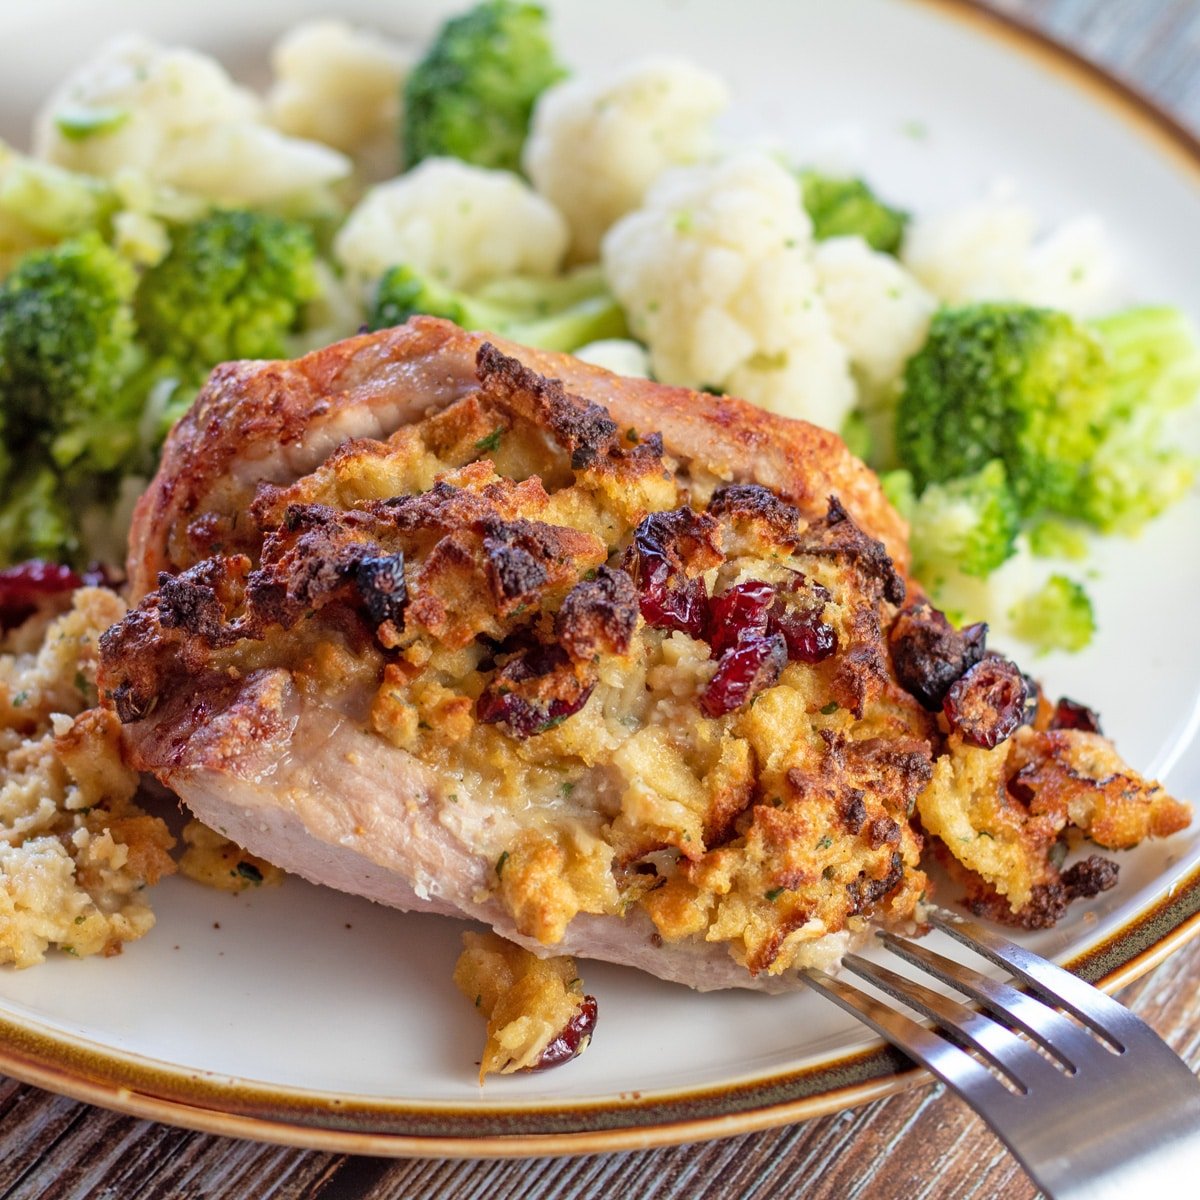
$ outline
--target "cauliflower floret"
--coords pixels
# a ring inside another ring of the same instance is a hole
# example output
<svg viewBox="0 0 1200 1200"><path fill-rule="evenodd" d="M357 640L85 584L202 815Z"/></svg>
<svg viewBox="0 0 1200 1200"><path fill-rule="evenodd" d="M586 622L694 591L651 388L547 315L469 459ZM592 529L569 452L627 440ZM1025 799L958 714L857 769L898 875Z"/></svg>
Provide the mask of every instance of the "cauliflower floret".
<svg viewBox="0 0 1200 1200"><path fill-rule="evenodd" d="M591 342L575 351L574 356L581 360L601 367L616 374L628 377L648 378L650 374L649 356L645 348L635 341L622 338L611 338Z"/></svg>
<svg viewBox="0 0 1200 1200"><path fill-rule="evenodd" d="M856 399L847 354L836 338L819 291L812 261L811 226L802 207L796 178L769 156L749 152L718 163L670 169L652 186L643 206L621 219L603 239L603 262L611 288L626 311L633 334L649 347L655 378L675 385L716 387L773 410L838 429Z"/></svg>
<svg viewBox="0 0 1200 1200"><path fill-rule="evenodd" d="M349 216L334 241L334 255L350 275L369 285L392 265L406 264L453 288L469 290L491 280L515 275L545 277L558 272L567 248L568 234L565 220L550 203L509 172L476 167L454 159L427 159L405 175L372 188Z"/></svg>
<svg viewBox="0 0 1200 1200"><path fill-rule="evenodd" d="M847 348L854 371L872 394L888 390L897 380L908 358L923 344L937 300L891 255L874 251L859 237L835 237L815 245L814 260L821 292L837 339Z"/></svg>
<svg viewBox="0 0 1200 1200"><path fill-rule="evenodd" d="M1116 282L1118 275L1116 256L1098 217L1082 216L1065 223L1033 246L1027 260L1024 299L1031 303L1053 308L1060 308L1082 317L1098 316L1110 311L1116 299Z"/></svg>
<svg viewBox="0 0 1200 1200"><path fill-rule="evenodd" d="M271 60L276 79L267 97L267 119L285 134L315 140L351 155L364 179L379 180L395 175L400 166L398 132L402 85L414 57L407 48L373 32L356 29L344 22L333 19L308 21L290 30L272 49Z"/></svg>
<svg viewBox="0 0 1200 1200"><path fill-rule="evenodd" d="M894 409L905 361L923 345L937 301L890 255L874 251L859 237L836 237L816 244L814 258L820 289L836 338L846 348L859 389L859 403L870 434L873 463L891 463L894 459Z"/></svg>
<svg viewBox="0 0 1200 1200"><path fill-rule="evenodd" d="M712 119L728 105L729 93L722 79L688 62L669 58L651 58L634 63L600 83L575 77L549 89L539 98L523 153L523 168L537 189L567 216L571 229L571 259L590 262L597 257L602 236L617 219L638 206L651 183L669 166L697 162L713 156Z"/></svg>
<svg viewBox="0 0 1200 1200"><path fill-rule="evenodd" d="M1034 211L1002 191L985 200L942 213L917 215L907 231L901 257L913 275L943 302L960 303L983 300L1012 300L1061 309L1082 317L1097 315L1112 308L1116 275L1115 257L1099 221L1093 217L1078 217L1039 239Z"/></svg>
<svg viewBox="0 0 1200 1200"><path fill-rule="evenodd" d="M222 203L259 205L331 184L350 173L350 161L328 147L284 135L262 123L262 104L252 92L237 86L215 60L188 49L163 47L142 36L128 35L111 41L55 91L36 120L34 138L35 154L67 168L107 178L131 169L154 181Z"/></svg>

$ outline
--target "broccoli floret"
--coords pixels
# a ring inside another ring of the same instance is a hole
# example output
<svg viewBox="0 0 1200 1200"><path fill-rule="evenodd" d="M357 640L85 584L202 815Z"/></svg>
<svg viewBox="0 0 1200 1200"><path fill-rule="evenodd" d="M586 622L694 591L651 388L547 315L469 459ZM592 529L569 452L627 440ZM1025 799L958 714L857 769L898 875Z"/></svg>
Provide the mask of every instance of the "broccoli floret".
<svg viewBox="0 0 1200 1200"><path fill-rule="evenodd" d="M928 484L975 473L994 458L1003 460L1011 485L1024 513L1046 508L1069 512L1081 472L1100 443L1100 425L1108 415L1109 371L1104 348L1097 334L1065 313L1011 303L985 303L941 310L935 315L924 347L907 362L896 418L896 444L901 464L912 472L918 493Z"/></svg>
<svg viewBox="0 0 1200 1200"><path fill-rule="evenodd" d="M1185 496L1190 490L1196 478L1196 462L1180 449L1161 445L1163 434L1157 422L1136 421L1112 428L1100 444L1077 490L1076 499L1078 514L1104 532L1136 533L1145 523Z"/></svg>
<svg viewBox="0 0 1200 1200"><path fill-rule="evenodd" d="M59 467L107 471L125 466L137 445L136 425L141 405L128 382L139 362L131 304L137 277L132 268L92 233L50 249L28 253L0 287L0 401L6 444L23 463L47 453Z"/></svg>
<svg viewBox="0 0 1200 1200"><path fill-rule="evenodd" d="M876 196L862 179L832 177L813 170L801 172L802 197L804 206L812 222L814 236L818 241L839 236L859 235L875 250L895 255L900 247L909 217L907 213L886 204Z"/></svg>
<svg viewBox="0 0 1200 1200"><path fill-rule="evenodd" d="M934 317L925 346L908 361L896 416L897 447L901 463L912 472L918 492L930 483L972 474L993 458L1002 459L1023 514L1048 510L1081 517L1105 529L1137 527L1183 493L1190 479L1190 466L1177 450L1161 448L1161 415L1190 401L1200 383L1200 355L1186 320L1171 309L1137 309L1087 325L1065 313L1018 304L977 304L943 310Z"/></svg>
<svg viewBox="0 0 1200 1200"><path fill-rule="evenodd" d="M848 413L842 425L840 436L852 454L865 461L870 458L873 448L873 437L869 422L865 414L860 409L855 409Z"/></svg>
<svg viewBox="0 0 1200 1200"><path fill-rule="evenodd" d="M1035 557L1081 560L1088 556L1088 539L1082 527L1056 517L1046 517L1031 524L1028 531L1029 548Z"/></svg>
<svg viewBox="0 0 1200 1200"><path fill-rule="evenodd" d="M549 38L546 15L539 5L508 0L490 0L445 23L424 58L413 69L405 82L402 156L409 168L427 157L452 156L480 166L517 171L535 100L545 89L565 75Z"/></svg>
<svg viewBox="0 0 1200 1200"><path fill-rule="evenodd" d="M911 523L910 541L913 575L931 588L957 572L977 578L985 578L1012 555L1020 524L1017 506L1007 481L1003 463L995 459L976 474L942 484L930 484L917 499L913 494L911 479L905 471L888 473L884 490Z"/></svg>
<svg viewBox="0 0 1200 1200"><path fill-rule="evenodd" d="M144 392L137 382L143 359L135 343L132 302L137 277L132 267L91 232L50 249L28 252L0 286L0 434L7 452L0 454L0 491L7 499L0 513L0 562L28 556L69 557L78 553L77 517L82 503L111 495L121 474L142 464L139 428Z"/></svg>
<svg viewBox="0 0 1200 1200"><path fill-rule="evenodd" d="M499 281L473 294L450 289L407 266L396 266L383 274L368 323L373 330L404 323L414 313L448 318L465 329L491 332L528 346L568 353L592 341L628 336L623 313L606 286L598 267L584 267L558 280L515 279Z"/></svg>
<svg viewBox="0 0 1200 1200"><path fill-rule="evenodd" d="M1168 444L1167 417L1192 402L1200 391L1200 352L1191 323L1178 311L1168 308L1140 308L1110 316L1094 323L1108 350L1112 374L1109 418L1101 440L1075 495L1078 514L1104 531L1133 532L1188 493L1196 477L1196 462L1179 448Z"/></svg>
<svg viewBox="0 0 1200 1200"><path fill-rule="evenodd" d="M0 256L8 258L91 231L105 231L119 206L116 192L107 182L74 172L25 156L0 141Z"/></svg>
<svg viewBox="0 0 1200 1200"><path fill-rule="evenodd" d="M62 493L61 480L53 469L43 465L22 471L18 476L5 482L4 492L7 498L0 510L0 566L31 558L40 558L53 561L76 557L79 549L74 517Z"/></svg>
<svg viewBox="0 0 1200 1200"><path fill-rule="evenodd" d="M1058 649L1076 652L1089 644L1095 631L1095 620L1091 601L1081 585L1059 574L1051 576L1043 587L1018 603L1010 614L1015 635L1036 647L1039 654Z"/></svg>
<svg viewBox="0 0 1200 1200"><path fill-rule="evenodd" d="M1148 409L1158 414L1165 414L1190 404L1200 391L1200 351L1192 322L1179 310L1164 306L1132 308L1091 322L1106 347L1112 371L1110 408L1112 417L1127 417Z"/></svg>
<svg viewBox="0 0 1200 1200"><path fill-rule="evenodd" d="M159 363L159 372L176 373L182 379L196 384L217 363L231 359L283 357L287 352L287 335L299 325L305 307L319 292L314 239L306 225L261 212L226 209L177 230L165 259L146 273L138 291L136 309L139 330L148 349Z"/></svg>

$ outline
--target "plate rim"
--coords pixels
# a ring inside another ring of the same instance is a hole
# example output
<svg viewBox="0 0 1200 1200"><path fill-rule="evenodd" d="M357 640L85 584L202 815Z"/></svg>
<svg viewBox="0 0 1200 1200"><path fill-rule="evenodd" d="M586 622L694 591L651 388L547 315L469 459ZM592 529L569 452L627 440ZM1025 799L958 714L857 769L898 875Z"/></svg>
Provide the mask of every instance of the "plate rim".
<svg viewBox="0 0 1200 1200"><path fill-rule="evenodd" d="M709 1086L645 1096L634 1091L609 1100L564 1105L562 1100L482 1110L443 1103L393 1101L253 1083L122 1053L60 1032L44 1033L0 1015L0 1070L23 1082L130 1115L220 1135L323 1151L391 1157L500 1158L562 1156L650 1148L748 1133L836 1113L929 1082L931 1077L884 1044L793 1071L741 1083ZM1200 863L1167 893L1065 965L1110 994L1130 984L1200 934Z"/></svg>
<svg viewBox="0 0 1200 1200"><path fill-rule="evenodd" d="M406 1102L267 1085L190 1069L109 1048L0 1013L0 1071L23 1083L133 1116L213 1134L314 1150L393 1157L500 1158L577 1155L652 1148L748 1133L836 1113L931 1081L930 1075L884 1044L794 1070L740 1082L700 1086L653 1094L621 1093L617 1099L464 1108L441 1102ZM986 7L981 0L905 0L970 27L979 37L996 41L1086 93L1200 184L1200 138L1136 87L1016 15ZM1135 981L1200 934L1200 863L1102 940L1065 962L1072 969L1110 994Z"/></svg>

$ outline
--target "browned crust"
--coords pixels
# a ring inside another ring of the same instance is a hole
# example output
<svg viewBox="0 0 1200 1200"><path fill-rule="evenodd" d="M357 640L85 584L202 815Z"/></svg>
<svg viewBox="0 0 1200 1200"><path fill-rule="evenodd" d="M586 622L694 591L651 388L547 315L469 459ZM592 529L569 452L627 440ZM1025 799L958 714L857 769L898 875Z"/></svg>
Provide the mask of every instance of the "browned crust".
<svg viewBox="0 0 1200 1200"><path fill-rule="evenodd" d="M487 339L539 375L559 380L566 392L603 406L619 428L661 433L667 453L720 479L758 483L778 491L810 520L825 513L829 495L836 494L857 523L883 543L903 574L907 566L906 525L884 497L877 479L831 432L761 410L743 401L616 375L564 355L532 350L464 331L436 318L416 317L403 326L342 341L291 362L238 362L216 368L196 403L169 436L156 477L136 508L130 546L129 573L135 600L154 588L159 571L178 571L211 554L222 519L248 506L259 482L285 484L306 473L349 437L378 436L383 413L390 429L437 410L476 390L476 358ZM590 454L601 446L600 422L580 419L587 429L563 430Z"/></svg>
<svg viewBox="0 0 1200 1200"><path fill-rule="evenodd" d="M555 636L573 660L590 661L602 653L622 655L628 652L637 623L638 613L637 595L631 577L627 572L602 566L594 579L581 581L568 594L555 617Z"/></svg>

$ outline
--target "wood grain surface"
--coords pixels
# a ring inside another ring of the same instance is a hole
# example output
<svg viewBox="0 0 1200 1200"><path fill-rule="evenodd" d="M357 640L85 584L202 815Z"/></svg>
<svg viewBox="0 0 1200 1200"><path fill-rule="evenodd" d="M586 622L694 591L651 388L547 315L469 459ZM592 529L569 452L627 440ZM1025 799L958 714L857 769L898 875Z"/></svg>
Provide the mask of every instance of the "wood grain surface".
<svg viewBox="0 0 1200 1200"><path fill-rule="evenodd" d="M1037 1192L992 1134L962 1103L939 1087L927 1086L839 1115L781 1129L698 1145L578 1158L500 1161L384 1160L280 1148L185 1131L96 1109L0 1077L0 1200L124 1200L229 1197L239 1200L385 1200L430 1197L481 1200L568 1198L575 1200L702 1200L731 1197L759 1200L1026 1200ZM993 6L1043 29L1124 77L1194 130L1200 130L1200 0L992 0ZM1194 1070L1200 1069L1200 938L1120 996L1182 1054Z"/></svg>

